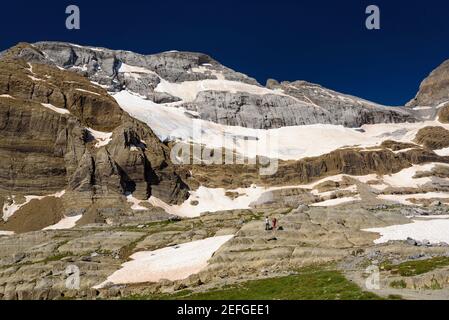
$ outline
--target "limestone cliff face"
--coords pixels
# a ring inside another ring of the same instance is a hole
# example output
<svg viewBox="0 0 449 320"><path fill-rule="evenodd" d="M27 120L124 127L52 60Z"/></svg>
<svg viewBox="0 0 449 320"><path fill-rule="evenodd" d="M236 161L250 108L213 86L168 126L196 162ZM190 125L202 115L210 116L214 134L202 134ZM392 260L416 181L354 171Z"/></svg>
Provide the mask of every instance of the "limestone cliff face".
<svg viewBox="0 0 449 320"><path fill-rule="evenodd" d="M416 116L407 108L389 108L361 99L338 93L304 81L276 83L273 79L266 84L271 94L252 94L238 90L228 91L211 90L199 92L193 101L185 101L184 107L197 111L202 119L224 124L266 129L297 125L318 124L333 124L351 127L358 127L364 124L408 122L416 121ZM186 52L167 52L149 55L141 55L133 52L80 46L66 43L54 42L40 42L33 45L38 54L31 49L22 50L18 55L29 61L52 65L77 73L105 87L108 91L115 92L125 89L136 93L157 103L164 103L182 101L182 98L165 91L154 89L163 81L178 84L189 81L212 80L223 80L252 85L260 89L264 89L256 80L226 67L205 54Z"/></svg>
<svg viewBox="0 0 449 320"><path fill-rule="evenodd" d="M427 78L423 80L421 84L418 92L415 98L411 100L407 105L413 107L416 106L437 106L442 103L448 102L449 98L449 60L447 60L434 70L430 74Z"/></svg>
<svg viewBox="0 0 449 320"><path fill-rule="evenodd" d="M276 175L264 176L259 175L259 169L256 165L212 166L189 166L189 170L192 170L194 179L190 181L191 186L203 185L215 188L224 188L233 189L242 186L248 187L252 184L271 186L286 186L307 184L329 176L341 174L360 176L375 174L383 175L396 173L415 164L436 162L449 163L449 157L442 157L427 149L414 145L414 149L406 150L409 146L390 141L373 150L353 148L340 149L317 157L306 158L296 161L280 161ZM394 153L398 150L404 150L403 152Z"/></svg>
<svg viewBox="0 0 449 320"><path fill-rule="evenodd" d="M127 51L98 48L84 47L67 43L53 42L40 42L33 45L36 49L46 54L42 56L36 56L28 51L22 53L21 55L35 61L48 64L53 64L59 67L82 74L91 80L107 87L109 91L119 91L125 88L156 101L163 102L177 101L179 99L168 94L153 91L157 86L162 78L170 82L176 83L209 79L217 79L211 72L201 73L187 72L191 69L206 65L211 70L219 71L225 79L258 85L256 80L223 66L209 56L199 53L172 51L149 55L143 55ZM120 70L126 69L127 66L131 66L139 73L139 77L129 77Z"/></svg>
<svg viewBox="0 0 449 320"><path fill-rule="evenodd" d="M0 61L0 193L7 195L21 194L26 195L47 195L57 191L66 190L87 194L93 197L115 196L120 197L128 193L135 193L136 197L145 199L152 195L156 196L170 203L182 201L187 197L187 188L170 161L168 148L160 142L148 126L132 118L122 110L111 96L102 88L93 84L86 78L76 73L58 69L56 66L38 63L45 59L40 51L29 45L21 44L4 53ZM110 139L101 144L96 135L99 131L109 135ZM32 62L26 61L28 57Z"/></svg>
<svg viewBox="0 0 449 320"><path fill-rule="evenodd" d="M313 85L324 93L318 94L300 83L294 89L292 85L285 84L276 88L288 94L272 94L258 95L242 92L216 91L204 91L199 93L194 101L183 105L187 109L198 112L201 119L207 120L227 125L238 126L260 129L270 129L291 126L318 124L327 124L342 125L346 127L358 127L367 124L413 122L417 119L410 113L402 108L391 108L374 104L354 97L349 98L334 92L335 96L329 95L332 91Z"/></svg>

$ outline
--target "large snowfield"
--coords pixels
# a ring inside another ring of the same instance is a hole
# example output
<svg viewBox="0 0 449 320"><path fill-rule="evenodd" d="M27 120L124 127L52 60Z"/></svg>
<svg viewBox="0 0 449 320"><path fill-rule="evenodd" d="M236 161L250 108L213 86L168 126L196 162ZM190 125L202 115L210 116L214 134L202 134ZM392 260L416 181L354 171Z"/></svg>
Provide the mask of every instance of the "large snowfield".
<svg viewBox="0 0 449 320"><path fill-rule="evenodd" d="M124 110L137 119L147 123L161 140L174 140L178 139L185 142L193 142L203 144L211 148L217 148L233 146L238 153L251 157L258 155L287 160L296 160L307 157L318 156L343 147L354 146L365 148L378 146L384 141L390 139L402 142L412 142L420 129L429 126L442 126L449 130L449 125L434 121L411 123L385 124L365 125L359 130L336 125L326 125L322 124L286 127L275 129L265 130L223 125L199 119L195 119L183 109L176 106L180 103L164 104L157 104L137 95L127 91L122 91L113 95L115 99ZM190 89L185 83L175 84L181 86L186 85L185 91ZM241 137L250 137L244 143ZM235 139L240 142L234 144ZM197 89L192 91L196 93Z"/></svg>
<svg viewBox="0 0 449 320"><path fill-rule="evenodd" d="M164 248L152 251L137 252L131 256L132 260L123 264L121 269L109 276L106 281L95 287L100 288L108 284L126 284L135 283L156 282L162 279L167 279L172 281L184 279L199 272L207 267L207 262L218 249L225 243L234 237L233 235L224 235Z"/></svg>
<svg viewBox="0 0 449 320"><path fill-rule="evenodd" d="M373 242L377 244L385 243L391 240L407 240L408 237L418 241L428 240L433 244L437 244L441 242L449 243L449 220L446 215L446 218L414 219L411 224L397 225L381 228L364 229L363 231L378 233L382 236L378 239Z"/></svg>

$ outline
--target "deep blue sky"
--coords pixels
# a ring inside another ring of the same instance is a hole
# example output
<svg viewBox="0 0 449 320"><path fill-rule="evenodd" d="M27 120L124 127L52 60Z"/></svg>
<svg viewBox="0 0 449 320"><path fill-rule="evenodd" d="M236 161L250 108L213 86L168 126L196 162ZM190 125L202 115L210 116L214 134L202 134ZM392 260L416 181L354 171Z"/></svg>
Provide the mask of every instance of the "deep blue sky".
<svg viewBox="0 0 449 320"><path fill-rule="evenodd" d="M42 1L2 1L0 15L0 51L21 41L59 40L88 45L130 50L142 53L154 53L167 50L187 50L207 53L225 65L254 77L264 85L267 78L282 80L307 80L340 91L389 105L400 105L413 98L421 81L432 70L449 57L449 4L447 0L371 0L319 0L295 1L229 0L223 1L203 0L111 1L100 0ZM65 30L65 7L70 4L78 4L81 10L81 31ZM370 4L377 4L381 10L381 31L368 31L365 27L365 7Z"/></svg>

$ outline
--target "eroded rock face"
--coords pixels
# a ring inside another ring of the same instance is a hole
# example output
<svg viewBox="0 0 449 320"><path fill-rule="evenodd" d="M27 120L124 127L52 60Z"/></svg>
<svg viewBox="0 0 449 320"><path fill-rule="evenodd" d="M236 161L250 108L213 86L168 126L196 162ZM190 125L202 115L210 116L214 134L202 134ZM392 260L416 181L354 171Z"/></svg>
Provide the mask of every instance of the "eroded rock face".
<svg viewBox="0 0 449 320"><path fill-rule="evenodd" d="M224 124L266 129L287 126L322 123L358 127L364 124L406 122L417 120L410 110L399 108L389 108L365 100L335 92L303 81L279 83L273 80L267 82L267 86L273 94L251 94L246 92L214 91L200 91L194 100L183 106L189 109L198 111L200 118ZM93 48L55 42L41 42L34 44L35 51L29 47L14 55L31 61L53 65L78 73L114 92L126 89L145 97L157 103L168 103L182 100L167 92L155 91L156 87L163 81L174 83L204 80L228 80L261 87L254 79L225 67L207 55L187 52L167 52L151 55L141 55L126 51L117 51L101 48ZM75 95L72 99L77 103L79 98Z"/></svg>
<svg viewBox="0 0 449 320"><path fill-rule="evenodd" d="M449 163L449 158L436 155L433 151L415 146L417 148L397 153L388 148L369 150L363 150L356 148L339 149L317 157L306 158L296 161L279 161L279 166L276 174L271 176L260 176L258 167L254 165L209 165L205 166L197 165L185 166L193 172L193 178L188 181L191 186L202 185L214 188L224 188L233 189L241 187L248 187L252 184L271 186L286 186L307 184L325 177L341 174L360 176L376 173L382 175L396 173L415 164L435 162Z"/></svg>
<svg viewBox="0 0 449 320"><path fill-rule="evenodd" d="M13 195L32 195L43 196L64 190L70 191L63 199L64 205L52 206L53 217L61 218L76 207L85 211L95 204L96 211L102 211L100 198L114 198L119 202L126 201L124 194L135 193L142 200L154 195L168 203L177 203L187 198L187 187L170 161L168 148L160 142L148 126L132 118L121 109L113 98L102 88L95 85L79 74L59 69L52 65L26 61L21 57L40 62L44 54L34 47L22 44L4 53L0 61L0 191L2 204ZM37 210L29 211L32 206L30 202L17 212L21 222L27 214L32 222ZM38 230L45 226L34 224L31 228L11 228L16 232ZM48 218L45 224L50 225L58 222ZM78 204L71 203L71 197L78 198ZM45 201L40 199L39 206L45 207ZM108 136L99 141L98 134Z"/></svg>
<svg viewBox="0 0 449 320"><path fill-rule="evenodd" d="M406 105L411 106L436 106L449 100L449 59L448 61L443 62L440 66L430 73L430 74L421 84L418 92L415 98Z"/></svg>
<svg viewBox="0 0 449 320"><path fill-rule="evenodd" d="M200 118L227 125L247 127L261 129L269 129L287 126L318 124L329 124L342 125L348 127L359 127L365 124L409 122L417 121L415 117L407 110L403 108L390 108L372 103L362 99L341 94L306 82L299 81L294 83L284 82L278 85L268 81L267 87L274 90L272 94L259 95L242 92L216 91L203 91L199 93L194 101L183 105L186 109L198 112Z"/></svg>
<svg viewBox="0 0 449 320"><path fill-rule="evenodd" d="M267 82L267 87L271 89L277 89L294 98L302 102L311 104L319 107L327 120L326 123L341 125L348 127L359 127L365 124L412 122L417 120L408 110L398 107L387 107L363 99L348 95L339 93L322 87L322 86L304 81L286 82L279 83L272 80ZM307 124L320 123L309 120Z"/></svg>
<svg viewBox="0 0 449 320"><path fill-rule="evenodd" d="M160 77L171 82L192 81L217 78L211 71L202 73L186 72L192 69L202 67L221 73L225 79L238 81L258 85L255 80L223 66L209 56L199 53L171 51L152 55L142 55L127 51L116 51L103 48L92 48L78 46L66 43L52 42L40 42L33 45L39 50L46 54L45 63L53 63L68 70L75 71L87 76L91 80L107 86L109 91L117 91L127 88L132 91L148 97L155 101L176 101L177 99L166 94L154 93L154 88L160 83ZM138 77L130 77L122 72L124 64L145 69L151 72L141 72L137 69ZM32 57L38 61L43 62L42 57ZM21 56L29 56L28 52L24 52Z"/></svg>
<svg viewBox="0 0 449 320"><path fill-rule="evenodd" d="M415 140L416 142L428 148L435 150L444 148L449 147L449 131L441 127L426 127L418 131Z"/></svg>
<svg viewBox="0 0 449 320"><path fill-rule="evenodd" d="M441 107L438 113L438 118L440 122L445 123L449 123L449 104L445 104L445 105Z"/></svg>
<svg viewBox="0 0 449 320"><path fill-rule="evenodd" d="M303 125L317 123L331 123L331 119L329 113L318 107L299 102L292 97L279 95L258 95L241 92L234 93L225 91L204 91L199 93L194 102L185 105L186 108L198 112L201 119L207 120L226 125L247 127L259 129L266 129L277 128L288 126Z"/></svg>

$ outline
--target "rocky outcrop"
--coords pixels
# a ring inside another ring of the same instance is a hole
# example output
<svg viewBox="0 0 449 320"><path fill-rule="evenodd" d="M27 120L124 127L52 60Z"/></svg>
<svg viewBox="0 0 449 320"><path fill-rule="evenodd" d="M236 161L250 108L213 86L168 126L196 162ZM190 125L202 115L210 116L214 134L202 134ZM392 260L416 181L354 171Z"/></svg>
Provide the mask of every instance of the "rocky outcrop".
<svg viewBox="0 0 449 320"><path fill-rule="evenodd" d="M0 223L1 229L13 231L17 233L22 233L42 230L44 228L57 223L64 217L65 208L63 202L60 198L52 197L47 197L43 199L36 199L32 200L16 214L14 215L4 224Z"/></svg>
<svg viewBox="0 0 449 320"><path fill-rule="evenodd" d="M200 118L224 124L266 129L287 126L323 123L342 125L349 127L359 127L364 124L406 122L417 120L409 110L385 107L365 100L335 92L316 85L300 81L279 83L272 80L267 82L267 94L253 94L242 91L200 91L194 100L183 106L189 109L197 111ZM24 58L28 61L54 65L80 74L114 92L126 89L145 97L157 103L168 103L182 100L166 92L154 91L161 82L179 83L188 81L213 80L225 80L260 86L254 79L225 67L207 55L187 52L168 52L152 55L141 55L126 51L117 51L101 48L83 47L67 43L49 42L40 42L19 52L14 52L15 56ZM74 100L79 101L75 95Z"/></svg>
<svg viewBox="0 0 449 320"><path fill-rule="evenodd" d="M262 95L258 95L241 92L234 93L226 91L203 91L198 94L194 102L189 104L183 105L186 109L198 112L201 119L207 120L226 125L247 127L259 129L266 129L277 128L288 126L303 125L317 123L331 123L330 113L317 106L313 106L298 101L291 97L287 96L271 94Z"/></svg>
<svg viewBox="0 0 449 320"><path fill-rule="evenodd" d="M444 148L449 147L449 131L441 127L426 127L418 131L414 141L430 149L435 150Z"/></svg>
<svg viewBox="0 0 449 320"><path fill-rule="evenodd" d="M423 80L421 84L418 92L415 98L408 103L407 105L411 107L418 106L431 106L435 107L449 100L449 60L447 60L434 70L430 74L427 78Z"/></svg>
<svg viewBox="0 0 449 320"><path fill-rule="evenodd" d="M33 53L28 49L18 55L29 61L51 64L82 74L91 80L107 87L109 91L119 91L126 88L147 97L156 102L168 102L178 100L170 95L152 92L159 83L160 78L172 82L194 81L208 79L218 79L214 73L218 72L226 79L258 85L255 80L223 66L209 56L199 53L173 51L150 55L141 55L133 52L101 48L83 47L67 43L53 42L40 42L33 45L36 49L45 54L45 56ZM132 66L131 71L138 76L133 76L125 72L127 65ZM204 69L204 72L190 72L200 67Z"/></svg>
<svg viewBox="0 0 449 320"><path fill-rule="evenodd" d="M325 177L342 174L362 176L374 173L381 175L396 173L415 164L435 162L449 163L449 157L440 157L430 150L418 148L396 153L389 149L382 149L364 150L355 148L337 149L336 151L316 157L306 158L296 161L280 161L276 174L271 176L260 176L258 167L254 165L211 165L203 166L199 165L187 166L193 173L189 182L192 187L199 185L219 188L220 187L231 189L242 187L248 187L252 184L271 186L283 186L307 184Z"/></svg>
<svg viewBox="0 0 449 320"><path fill-rule="evenodd" d="M271 82L268 83L269 88L274 90L272 94L259 95L242 92L218 91L203 91L199 93L194 101L183 105L186 109L196 111L201 119L207 120L227 125L248 127L259 129L268 129L299 125L322 124L329 124L342 125L348 127L359 127L365 124L411 122L417 120L410 112L402 108L390 108L372 103L361 99L340 94L313 84L298 81L293 83L285 82L276 85Z"/></svg>
<svg viewBox="0 0 449 320"><path fill-rule="evenodd" d="M446 105L442 106L438 112L438 120L443 123L449 123L449 104L444 104Z"/></svg>
<svg viewBox="0 0 449 320"><path fill-rule="evenodd" d="M328 118L327 123L342 125L348 127L359 127L365 124L411 122L416 121L416 118L406 109L399 107L388 107L381 105L359 98L330 90L322 87L322 86L304 81L286 82L279 83L276 81L272 80L267 82L267 87L274 90L278 90L304 103L308 103L321 108Z"/></svg>
<svg viewBox="0 0 449 320"><path fill-rule="evenodd" d="M43 53L30 45L22 44L4 53L0 62L0 191L3 201L14 195L32 195L43 196L64 190L69 191L62 201L64 205L51 207L46 201L35 203L34 207L48 206L48 213L54 212L51 219L43 219L45 226L56 223L55 219L74 209L87 211L90 205L101 211L100 198L107 198L106 205L116 201L123 202L127 193L136 193L137 197L146 199L153 195L169 203L182 202L187 196L187 187L183 182L180 175L170 161L168 148L156 137L148 126L132 118L120 108L114 99L102 88L93 84L84 77L76 73L59 69L51 64L40 64ZM32 222L39 217L30 202L16 213L21 217L26 217L34 227L18 226L10 227L17 232L37 230L43 226ZM73 203L71 197L78 198L78 204ZM35 62L29 62L20 57L25 57Z"/></svg>

